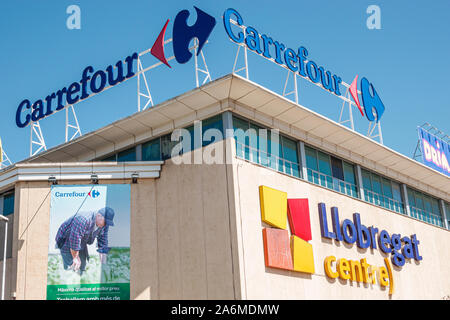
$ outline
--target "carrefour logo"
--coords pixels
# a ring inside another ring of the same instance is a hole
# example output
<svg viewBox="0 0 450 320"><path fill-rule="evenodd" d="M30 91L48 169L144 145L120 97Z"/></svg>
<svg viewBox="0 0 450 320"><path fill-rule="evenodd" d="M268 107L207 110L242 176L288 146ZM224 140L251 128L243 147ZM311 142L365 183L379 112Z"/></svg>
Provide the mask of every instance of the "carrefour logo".
<svg viewBox="0 0 450 320"><path fill-rule="evenodd" d="M133 71L139 58L139 54L135 52L125 58L118 61L113 65L109 65L103 70L96 70L91 66L86 67L82 72L81 79L52 93L48 94L45 98L38 99L32 103L29 99L24 99L18 106L15 116L16 125L20 128L27 127L31 122L36 122L66 108L67 106L75 104L88 98L90 95L97 94L107 89L123 82L135 76L137 74ZM197 19L195 24L191 26L187 26L187 20L190 14L186 9L178 13L175 19L173 30L173 47L176 60L180 63L186 63L191 59L192 55L189 49L189 42L194 38L198 39L198 44L197 55L200 53L216 23L216 19L196 7ZM151 50L152 55L170 67L164 53L164 38L169 19L166 23Z"/></svg>
<svg viewBox="0 0 450 320"><path fill-rule="evenodd" d="M94 190L91 191L87 193L85 192L78 192L74 191L70 192L55 192L55 197L60 198L81 198L86 197L86 195L92 198L96 198L101 195L99 191L94 189Z"/></svg>
<svg viewBox="0 0 450 320"><path fill-rule="evenodd" d="M309 242L312 238L311 233L308 199L287 199L287 193L264 186L260 186L259 189L262 221L272 226L263 228L263 235L265 262L267 267L275 268L306 273L314 274L315 270L314 265L313 248ZM287 221L288 219L291 233L290 238L287 228Z"/></svg>
<svg viewBox="0 0 450 320"><path fill-rule="evenodd" d="M192 39L197 38L199 43L198 46L197 55L199 55L203 47L210 35L216 23L215 18L194 6L197 14L197 21L191 26L187 26L187 20L190 14L188 10L180 11L176 16L173 27L173 49L175 57L178 63L182 64L186 63L191 59L192 55L189 49L189 44ZM168 18L165 24L154 44L151 50L151 54L169 67L171 68L167 60L164 50L165 35L168 24L170 20Z"/></svg>
<svg viewBox="0 0 450 320"><path fill-rule="evenodd" d="M100 194L100 192L96 190L92 190L92 191L88 193L89 196L93 198L97 198Z"/></svg>

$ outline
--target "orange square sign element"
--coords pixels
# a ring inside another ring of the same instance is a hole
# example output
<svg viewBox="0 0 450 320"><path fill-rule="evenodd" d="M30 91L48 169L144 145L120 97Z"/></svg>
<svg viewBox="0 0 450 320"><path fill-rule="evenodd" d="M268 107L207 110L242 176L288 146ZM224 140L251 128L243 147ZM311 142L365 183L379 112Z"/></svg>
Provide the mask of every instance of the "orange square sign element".
<svg viewBox="0 0 450 320"><path fill-rule="evenodd" d="M265 255L265 265L268 267L288 270L292 270L293 266L292 257L289 240L289 235L287 230L284 230L272 228L264 228L263 231L264 253Z"/></svg>
<svg viewBox="0 0 450 320"><path fill-rule="evenodd" d="M270 188L266 186L259 186L260 200L260 204L262 221L267 223L272 226L282 229L287 229L287 193L274 189Z"/></svg>
<svg viewBox="0 0 450 320"><path fill-rule="evenodd" d="M291 242L293 262L293 270L295 271L307 273L314 274L315 270L314 266L313 249L311 244L298 237L294 235L291 235Z"/></svg>

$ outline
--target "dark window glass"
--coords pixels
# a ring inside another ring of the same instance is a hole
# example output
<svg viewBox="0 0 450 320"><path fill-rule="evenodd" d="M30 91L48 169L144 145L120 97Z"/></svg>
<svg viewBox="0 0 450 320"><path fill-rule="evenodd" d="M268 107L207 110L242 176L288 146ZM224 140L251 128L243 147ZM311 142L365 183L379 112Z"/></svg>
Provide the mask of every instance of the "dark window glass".
<svg viewBox="0 0 450 320"><path fill-rule="evenodd" d="M322 152L318 151L318 159L319 171L324 174L330 176L331 176L332 172L331 174L330 160L328 155Z"/></svg>
<svg viewBox="0 0 450 320"><path fill-rule="evenodd" d="M315 171L318 171L317 158L317 151L309 147L305 146L306 160L306 164L307 168L311 169Z"/></svg>
<svg viewBox="0 0 450 320"><path fill-rule="evenodd" d="M362 172L363 188L368 190L371 191L372 191L371 177L370 172L367 171L363 169L361 170Z"/></svg>
<svg viewBox="0 0 450 320"><path fill-rule="evenodd" d="M381 180L379 176L374 174L371 174L372 179L372 183L373 191L374 192L378 194L382 194L381 184Z"/></svg>
<svg viewBox="0 0 450 320"><path fill-rule="evenodd" d="M382 177L382 182L383 194L384 196L392 199L393 198L393 194L391 185L391 181L387 179L383 178Z"/></svg>
<svg viewBox="0 0 450 320"><path fill-rule="evenodd" d="M250 152L248 147L249 145L249 139L247 135L246 135L248 128L249 130L249 125L248 121L243 120L239 118L233 117L234 135L234 136L236 143L236 155L247 160L250 160Z"/></svg>
<svg viewBox="0 0 450 320"><path fill-rule="evenodd" d="M344 180L354 185L356 185L356 182L354 170L354 166L344 161L343 163L344 175Z"/></svg>
<svg viewBox="0 0 450 320"><path fill-rule="evenodd" d="M136 150L133 146L133 148L128 149L118 153L117 161L120 162L132 161L136 161Z"/></svg>
<svg viewBox="0 0 450 320"><path fill-rule="evenodd" d="M184 129L188 131L189 135L190 136L183 137L185 136L182 136L187 134L185 133L182 135L178 141L174 141L172 147L181 142L182 144L182 149L181 153L185 153L189 152L193 150L197 147L195 139L198 139L198 146L200 143L200 137L195 137L194 132L194 127L193 125L186 128ZM183 139L187 139L186 141Z"/></svg>
<svg viewBox="0 0 450 320"><path fill-rule="evenodd" d="M422 195L418 192L414 192L415 197L416 207L420 209L424 209L423 199Z"/></svg>
<svg viewBox="0 0 450 320"><path fill-rule="evenodd" d="M437 215L441 215L441 209L440 211L439 201L436 199L432 198L431 201L432 208L432 212Z"/></svg>
<svg viewBox="0 0 450 320"><path fill-rule="evenodd" d="M101 161L108 162L113 162L117 161L117 154L113 154L115 155L112 155L108 157L101 160Z"/></svg>
<svg viewBox="0 0 450 320"><path fill-rule="evenodd" d="M249 145L251 149L252 161L259 164L260 163L259 154L258 147L259 149L259 130L262 129L262 128L252 123L250 123L249 136Z"/></svg>
<svg viewBox="0 0 450 320"><path fill-rule="evenodd" d="M299 167L297 144L296 142L286 137L282 136L281 138L282 144L282 155L283 159L288 160L284 162L284 172L291 175L298 177L299 177L300 173L299 171Z"/></svg>
<svg viewBox="0 0 450 320"><path fill-rule="evenodd" d="M411 189L407 188L407 192L408 196L409 205L413 207L416 207L415 197L414 193Z"/></svg>
<svg viewBox="0 0 450 320"><path fill-rule="evenodd" d="M145 161L160 161L161 159L161 147L160 138L156 138L158 139L153 140L142 145L142 160Z"/></svg>
<svg viewBox="0 0 450 320"><path fill-rule="evenodd" d="M393 198L393 199L397 201L402 202L402 199L400 185L398 183L392 182Z"/></svg>
<svg viewBox="0 0 450 320"><path fill-rule="evenodd" d="M203 139L205 137L204 134L208 129L216 129L220 131L223 139L223 125L222 114L210 118L203 121L202 122ZM211 139L213 141L207 141L203 140L203 146L206 146L217 141L215 141L216 138L214 134Z"/></svg>
<svg viewBox="0 0 450 320"><path fill-rule="evenodd" d="M8 216L6 215L10 215L14 213L14 204L15 194L13 193L6 195L3 198L3 215Z"/></svg>
<svg viewBox="0 0 450 320"><path fill-rule="evenodd" d="M430 212L432 212L431 198L427 196L424 196L424 207L425 211Z"/></svg>
<svg viewBox="0 0 450 320"><path fill-rule="evenodd" d="M172 149L177 143L178 145L178 141L171 141L171 134L168 134L161 137L161 154L162 160L166 160L171 158Z"/></svg>
<svg viewBox="0 0 450 320"><path fill-rule="evenodd" d="M336 158L331 156L330 159L331 159L332 175L333 177L338 179L340 180L344 180L344 171L343 167L342 160Z"/></svg>

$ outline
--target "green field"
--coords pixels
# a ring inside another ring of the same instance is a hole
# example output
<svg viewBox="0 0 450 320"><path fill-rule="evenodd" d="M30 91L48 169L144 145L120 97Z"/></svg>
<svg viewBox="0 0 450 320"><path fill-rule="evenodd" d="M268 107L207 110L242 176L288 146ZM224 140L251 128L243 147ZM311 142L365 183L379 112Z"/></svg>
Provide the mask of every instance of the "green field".
<svg viewBox="0 0 450 320"><path fill-rule="evenodd" d="M99 256L97 252L92 253L88 262L87 263L85 272L81 276L77 273L71 270L64 270L63 266L62 257L58 254L49 254L48 259L48 268L47 285L65 285L88 284L94 284L103 283L105 284L130 283L130 248L111 248L107 258L107 263L103 265L100 262Z"/></svg>

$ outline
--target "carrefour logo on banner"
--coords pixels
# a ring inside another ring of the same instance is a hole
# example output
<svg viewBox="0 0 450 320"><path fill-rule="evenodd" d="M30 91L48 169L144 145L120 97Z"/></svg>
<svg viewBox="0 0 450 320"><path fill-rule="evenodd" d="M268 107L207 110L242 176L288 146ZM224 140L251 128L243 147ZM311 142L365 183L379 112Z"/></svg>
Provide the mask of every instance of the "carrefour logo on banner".
<svg viewBox="0 0 450 320"><path fill-rule="evenodd" d="M85 192L79 192L75 191L69 192L58 192L60 191L55 192L54 196L58 198L82 198L88 196L95 199L96 198L99 196L100 196L100 192L97 190L93 190L87 193Z"/></svg>

